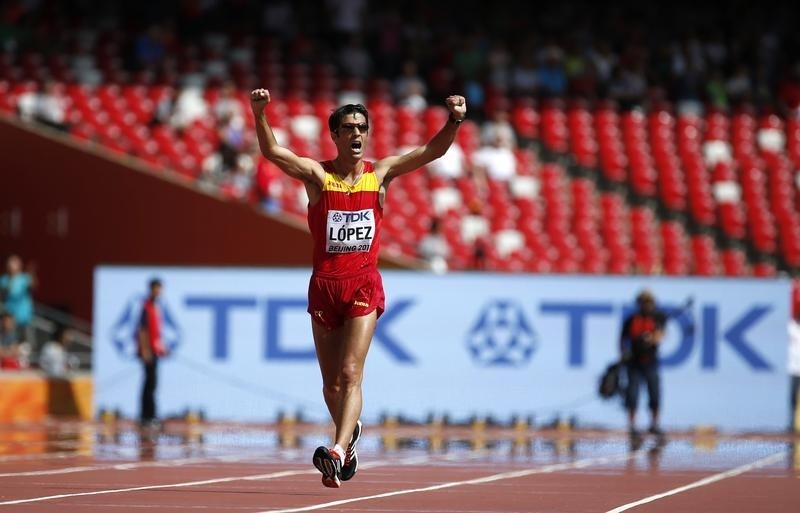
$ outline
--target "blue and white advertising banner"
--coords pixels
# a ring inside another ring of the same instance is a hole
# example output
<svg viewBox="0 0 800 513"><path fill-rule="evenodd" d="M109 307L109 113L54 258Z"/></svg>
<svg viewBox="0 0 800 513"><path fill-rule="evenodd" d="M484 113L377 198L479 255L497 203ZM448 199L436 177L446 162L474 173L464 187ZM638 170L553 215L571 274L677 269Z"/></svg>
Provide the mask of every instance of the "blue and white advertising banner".
<svg viewBox="0 0 800 513"><path fill-rule="evenodd" d="M635 296L644 286L654 291L659 307L670 315L661 349L662 424L669 428L690 428L697 425L713 425L725 430L784 429L788 423L787 328L791 287L787 280L513 275L481 273L428 274L399 271L383 271L388 306L377 326L365 369L363 418L370 423L386 413L423 420L430 413L465 419L475 414L506 420L513 415L534 416L537 422L574 416L581 425L624 427L626 417L619 399L603 400L597 395L598 381L605 368L619 357L619 336L623 318L634 309ZM159 277L164 284L161 307L165 343L171 354L159 362L157 398L159 415L168 416L190 409L203 411L210 420L270 421L280 412L300 412L310 420L327 420L307 309L308 270L285 269L99 267L95 274L94 346L95 408L117 410L129 417L138 417L143 369L135 356L135 333L149 279ZM640 391L640 424L647 423L647 393Z"/></svg>

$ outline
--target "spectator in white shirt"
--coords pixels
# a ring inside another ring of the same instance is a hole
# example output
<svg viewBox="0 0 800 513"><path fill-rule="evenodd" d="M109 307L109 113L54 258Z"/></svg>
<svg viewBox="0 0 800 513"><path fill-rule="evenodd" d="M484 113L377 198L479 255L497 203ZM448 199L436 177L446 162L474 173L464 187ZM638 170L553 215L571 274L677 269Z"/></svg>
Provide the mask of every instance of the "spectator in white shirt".
<svg viewBox="0 0 800 513"><path fill-rule="evenodd" d="M465 165L465 156L463 151L456 141L448 149L443 156L435 160L428 164L427 168L431 175L447 179L455 179L464 175Z"/></svg>
<svg viewBox="0 0 800 513"><path fill-rule="evenodd" d="M504 141L501 134L495 133L491 145L483 146L473 154L473 173L477 186L484 191L488 188L488 180L503 182L507 182L516 175L517 171L516 166L516 159L512 150L508 147L504 145Z"/></svg>
<svg viewBox="0 0 800 513"><path fill-rule="evenodd" d="M49 378L66 378L74 365L67 349L69 342L69 330L64 327L60 327L56 332L52 340L46 343L42 348L39 360L39 366Z"/></svg>
<svg viewBox="0 0 800 513"><path fill-rule="evenodd" d="M440 273L445 273L448 269L447 259L450 255L450 247L440 229L440 223L438 219L434 218L431 222L428 234L421 239L418 249L419 255L428 265L433 272Z"/></svg>
<svg viewBox="0 0 800 513"><path fill-rule="evenodd" d="M410 108L417 112L422 111L427 105L426 96L426 84L419 75L416 61L409 60L404 63L401 76L397 78L394 84L394 91L397 102L402 106Z"/></svg>
<svg viewBox="0 0 800 513"><path fill-rule="evenodd" d="M513 150L517 145L515 132L509 120L509 115L507 110L503 109L498 109L494 111L491 120L485 122L481 129L481 138L484 144L492 144L492 141L499 140L501 146L509 148Z"/></svg>

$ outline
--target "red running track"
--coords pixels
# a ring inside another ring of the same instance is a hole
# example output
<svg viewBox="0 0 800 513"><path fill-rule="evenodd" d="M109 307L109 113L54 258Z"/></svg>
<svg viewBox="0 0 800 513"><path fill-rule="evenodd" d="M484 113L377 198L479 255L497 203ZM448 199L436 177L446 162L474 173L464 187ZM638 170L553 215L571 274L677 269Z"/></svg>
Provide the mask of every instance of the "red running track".
<svg viewBox="0 0 800 513"><path fill-rule="evenodd" d="M142 433L126 425L52 424L25 429L0 427L0 511L38 513L61 512L134 512L185 513L189 511L252 513L283 513L309 511L407 513L469 512L474 513L571 512L795 512L800 504L800 452L795 444L800 440L777 436L698 438L674 435L661 447L649 442L634 451L620 433L504 431L473 433L455 430L429 431L422 427L406 433L368 427L359 451L362 461L358 475L338 490L325 489L309 460L315 446L326 441L326 427L279 430L273 427L172 425L157 433Z"/></svg>

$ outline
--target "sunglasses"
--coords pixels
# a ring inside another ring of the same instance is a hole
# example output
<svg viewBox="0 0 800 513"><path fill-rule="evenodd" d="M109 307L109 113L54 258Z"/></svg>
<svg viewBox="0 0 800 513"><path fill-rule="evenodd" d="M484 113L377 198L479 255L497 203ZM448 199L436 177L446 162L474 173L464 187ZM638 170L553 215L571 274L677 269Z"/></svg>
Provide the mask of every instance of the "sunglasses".
<svg viewBox="0 0 800 513"><path fill-rule="evenodd" d="M369 131L369 125L366 123L357 123L359 124L351 123L342 123L339 128L346 132L351 133L357 128L363 133Z"/></svg>

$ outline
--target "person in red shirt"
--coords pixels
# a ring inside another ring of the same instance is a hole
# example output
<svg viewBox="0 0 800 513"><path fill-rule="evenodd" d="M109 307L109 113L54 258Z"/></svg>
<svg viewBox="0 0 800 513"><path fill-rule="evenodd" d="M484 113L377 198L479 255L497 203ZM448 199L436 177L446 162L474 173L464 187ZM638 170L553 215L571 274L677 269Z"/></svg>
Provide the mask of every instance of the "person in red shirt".
<svg viewBox="0 0 800 513"><path fill-rule="evenodd" d="M377 266L384 198L393 179L422 167L443 155L454 141L457 130L467 113L464 96L452 95L444 101L450 113L448 121L427 143L403 155L390 156L372 163L364 158L369 137L369 113L363 105L345 104L330 115L328 122L331 137L337 149L337 158L323 162L299 156L277 143L264 111L271 98L268 89L256 89L251 92L251 106L256 122L256 131L262 154L288 175L303 182L309 198L308 221L313 240L313 270L309 286L309 311L312 321L312 331L323 383L323 397L335 425L333 447L318 447L314 454L313 463L322 474L322 485L336 488L354 475L358 467L356 444L361 435L362 381L364 364L378 318L384 310L384 290Z"/></svg>
<svg viewBox="0 0 800 513"><path fill-rule="evenodd" d="M152 426L157 423L155 394L157 383L157 369L159 359L166 355L162 337L162 322L158 302L163 286L161 280L153 278L149 283L149 293L142 305L142 311L137 332L137 354L142 363L144 372L144 379L141 396L140 424L144 427Z"/></svg>
<svg viewBox="0 0 800 513"><path fill-rule="evenodd" d="M638 310L625 319L620 339L620 348L622 355L622 361L626 364L627 384L625 403L628 413L629 432L632 442L636 443L642 438L636 427L636 414L639 390L643 381L647 386L651 421L649 432L662 439L664 435L659 426L660 401L661 397L658 355L658 349L663 338L666 321L666 315L657 309L654 294L646 288L637 295Z"/></svg>

